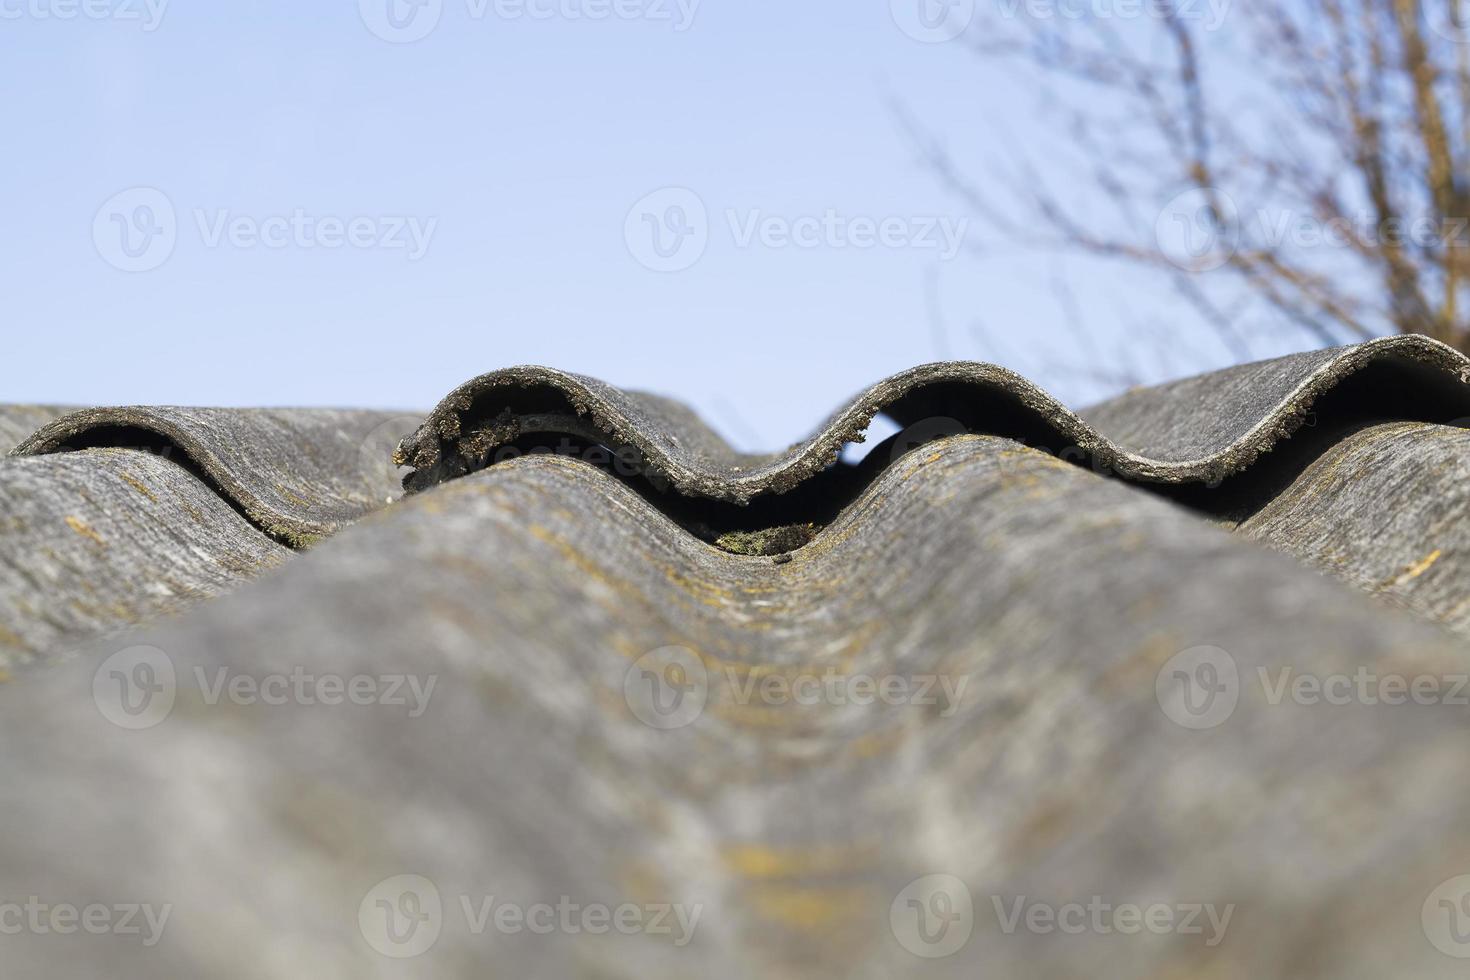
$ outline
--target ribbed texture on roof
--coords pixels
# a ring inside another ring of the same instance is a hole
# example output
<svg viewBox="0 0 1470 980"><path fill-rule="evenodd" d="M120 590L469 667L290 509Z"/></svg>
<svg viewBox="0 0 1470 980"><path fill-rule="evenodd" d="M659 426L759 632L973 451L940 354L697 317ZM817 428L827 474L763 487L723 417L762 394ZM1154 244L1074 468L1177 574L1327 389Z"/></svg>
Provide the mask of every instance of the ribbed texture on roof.
<svg viewBox="0 0 1470 980"><path fill-rule="evenodd" d="M91 699L97 656L27 676L0 712L6 784L24 786L0 849L0 889L9 894L138 894L176 902L174 931L155 949L16 940L7 955L84 976L253 975L262 963L310 963L324 975L369 975L381 964L358 931L358 904L382 878L423 874L444 899L444 932L415 965L437 976L517 975L634 977L1199 975L1360 977L1444 975L1447 968L1402 903L1445 877L1445 839L1459 840L1470 808L1464 713L1270 705L1254 682L1257 671L1450 670L1465 662L1461 645L1148 496L999 438L966 436L903 459L789 563L727 555L692 538L616 480L573 460L525 458L440 488L351 528L270 579L175 627L127 640L164 652L179 682L172 714L142 733L110 726ZM1001 933L991 899L1084 900L1097 893L1113 900L1236 903L1226 942ZM461 894L513 902L670 903L703 910L690 943L676 948L667 936L475 935L463 924ZM325 675L437 677L425 711L413 718L409 707L209 706L198 677L289 673L300 665ZM954 958L930 963L904 950L890 925L890 906L909 880L939 871L964 881L974 897L976 933ZM968 682L953 701L869 705L742 702L743 684L825 670ZM1176 654L1204 644L1228 653L1244 686L1233 715L1211 730L1184 730L1160 708L1155 678ZM643 722L628 697L630 675L671 655L706 678L704 708L685 726L662 731ZM261 887L263 870L303 901L281 904ZM81 793L110 801L106 811L67 804Z"/></svg>
<svg viewBox="0 0 1470 980"><path fill-rule="evenodd" d="M1019 375L989 364L947 363L916 368L875 384L836 412L810 439L781 453L755 457L738 454L704 426L691 424L686 413L672 413L666 400L624 391L578 375L537 367L512 368L483 375L455 389L399 448L398 460L413 468L404 485L417 490L488 465L496 449L524 436L572 436L637 450L650 472L666 480L677 493L743 504L763 494L787 492L831 466L846 443L860 440L871 418L884 411L904 426L939 416L953 417L972 431L1022 438L1029 443L1079 451L1097 467L1131 480L1172 483L1217 482L1245 468L1298 428L1314 405L1359 372L1372 371L1387 377L1371 395L1382 404L1352 407L1388 413L1411 412L1470 416L1470 360L1427 337L1404 336L1246 365L1126 395L1080 417Z"/></svg>
<svg viewBox="0 0 1470 980"><path fill-rule="evenodd" d="M16 651L0 697L0 779L13 788L0 850L0 896L173 905L165 938L154 947L109 937L4 936L7 971L62 976L372 976L735 977L1458 976L1461 965L1428 942L1421 909L1443 880L1470 869L1469 714L1451 705L1303 704L1275 693L1299 677L1454 677L1470 669L1462 635L1470 573L1463 538L1470 432L1448 424L1470 413L1463 357L1427 340L1399 338L1239 368L1124 395L1079 417L1011 373L981 364L920 367L869 388L803 444L765 458L737 454L683 405L544 369L498 371L458 388L400 448L415 495L391 503L390 437L412 429L378 413L173 409L98 409L50 423L0 464L0 583ZM1002 926L1018 902L1086 903L1232 907L1222 943L1200 933L1035 932ZM699 916L691 934L472 929L489 895L502 904L671 905ZM408 962L372 949L375 887L399 874L424 876L442 902L436 943ZM970 900L972 934L946 958L923 959L899 919L910 882L946 874ZM373 682L373 704L231 698L231 682L300 677ZM828 465L880 410L908 429L857 466ZM564 437L581 448L631 449L631 471L596 453L525 455L523 450ZM774 554L731 554L730 534L769 538ZM117 636L117 625L176 611L176 619ZM131 678L167 700L123 701ZM876 696L884 677L907 685L897 701Z"/></svg>
<svg viewBox="0 0 1470 980"><path fill-rule="evenodd" d="M410 423L404 415L384 412L319 409L228 409L149 407L95 408L66 415L41 428L13 450L13 455L25 456L101 446L140 448L172 456L177 463L191 467L262 530L293 545L309 544L388 502L397 490L390 466L394 429Z"/></svg>
<svg viewBox="0 0 1470 980"><path fill-rule="evenodd" d="M285 561L289 551L260 532L190 473L164 458L133 450L99 449L0 462L0 666L63 651L79 642L180 609L200 599L217 595Z"/></svg>
<svg viewBox="0 0 1470 980"><path fill-rule="evenodd" d="M44 425L64 415L77 411L78 409L55 406L11 405L0 405L0 454L8 453L22 441Z"/></svg>

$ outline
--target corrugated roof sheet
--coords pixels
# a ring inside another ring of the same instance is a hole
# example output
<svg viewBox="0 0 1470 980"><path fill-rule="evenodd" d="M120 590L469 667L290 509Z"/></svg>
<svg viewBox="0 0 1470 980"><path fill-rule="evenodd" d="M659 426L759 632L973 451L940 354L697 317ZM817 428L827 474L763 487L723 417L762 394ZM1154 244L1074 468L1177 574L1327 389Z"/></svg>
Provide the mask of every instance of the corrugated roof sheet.
<svg viewBox="0 0 1470 980"><path fill-rule="evenodd" d="M7 453L37 429L50 422L77 409L63 407L10 404L0 406L0 453Z"/></svg>
<svg viewBox="0 0 1470 980"><path fill-rule="evenodd" d="M1375 385L1375 402L1397 398L1415 418L1427 419L1451 409L1470 416L1470 362L1449 347L1421 336L1402 336L1255 363L1124 395L1079 416L1016 373L992 365L960 362L922 366L878 382L839 410L809 439L783 452L760 456L739 455L704 425L690 423L688 411L672 414L667 400L619 390L590 378L539 367L510 368L478 377L452 391L398 451L399 461L413 467L404 486L417 490L481 467L494 450L523 435L575 435L632 448L679 493L744 504L761 495L786 492L830 467L846 443L860 440L870 420L881 411L905 426L936 417L951 417L971 429L1084 452L1098 467L1132 480L1167 483L1215 482L1243 470L1298 428L1311 405L1345 386Z"/></svg>
<svg viewBox="0 0 1470 980"><path fill-rule="evenodd" d="M1087 416L1036 415L1040 397L973 366L923 368L869 391L806 444L764 460L740 459L684 410L537 368L460 388L403 447L422 492L365 516L260 580L178 618L22 672L0 692L3 779L15 792L0 853L0 894L174 904L163 942L5 937L9 965L70 975L577 976L1452 976L1460 967L1431 938L1432 897L1470 862L1464 708L1365 702L1305 704L1282 694L1296 677L1453 677L1468 671L1460 607L1467 567L1458 541L1466 431L1442 424L1465 412L1464 359L1425 341L1398 341L1255 366L1125 397ZM501 903L676 909L699 918L690 929L508 931L476 919L489 895ZM1011 909L1093 902L1195 908L1200 932L1006 929ZM736 555L705 540L743 514L802 516L822 517L781 555ZM224 693L299 674L375 683L373 703L329 705L297 695L278 705ZM914 428L855 467L819 467L878 409ZM93 449L0 463L0 478L17 466L128 467L157 456ZM951 421L979 429L997 408L1003 433L945 434ZM632 471L588 447L636 448ZM1213 945L1204 906L1231 917ZM1306 564L1406 606L1374 602ZM570 454L525 452L565 435ZM52 525L68 505L49 501L38 522ZM901 697L877 697L879 680L905 684ZM1187 436L1190 416L1216 434ZM874 679L865 704L853 678Z"/></svg>
<svg viewBox="0 0 1470 980"><path fill-rule="evenodd" d="M398 437L419 418L386 412L298 409L105 408L84 410L45 420L54 410L22 406L0 412L0 419L45 422L0 462L0 611L0 666L66 651L78 643L212 596L286 560L292 547L304 547L389 502L400 493L390 455Z"/></svg>
<svg viewBox="0 0 1470 980"><path fill-rule="evenodd" d="M1298 478L1239 526L1239 534L1283 551L1368 593L1400 600L1408 609L1470 634L1470 430L1405 421L1371 425L1351 434L1313 461Z"/></svg>
<svg viewBox="0 0 1470 980"><path fill-rule="evenodd" d="M228 409L149 407L92 408L61 417L41 428L11 451L13 455L26 456L101 446L117 446L163 452L192 468L263 531L294 544L306 544L391 501L396 489L390 453L382 452L394 429L408 423L404 415L384 412L322 409Z"/></svg>
<svg viewBox="0 0 1470 980"><path fill-rule="evenodd" d="M253 527L214 491L177 464L154 454L123 449L92 449L64 454L0 462L0 666L66 650L81 641L177 610L198 599L213 596L284 562L290 551Z"/></svg>

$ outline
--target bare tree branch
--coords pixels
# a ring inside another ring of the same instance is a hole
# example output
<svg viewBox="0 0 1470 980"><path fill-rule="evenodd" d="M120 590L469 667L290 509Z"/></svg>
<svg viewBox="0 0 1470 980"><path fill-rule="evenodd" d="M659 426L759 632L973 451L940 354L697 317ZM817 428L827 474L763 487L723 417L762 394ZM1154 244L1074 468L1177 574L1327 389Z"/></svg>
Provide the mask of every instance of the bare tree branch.
<svg viewBox="0 0 1470 980"><path fill-rule="evenodd" d="M1211 33L1174 0L1157 0L1140 17L1021 17L975 30L971 48L985 62L1024 67L1039 82L1055 81L1064 98L1054 133L1078 151L1077 179L1049 186L1055 168L1024 167L1024 180L1007 185L969 175L913 114L898 108L904 126L939 181L1006 243L1118 261L1161 275L1234 358L1247 358L1252 348L1237 322L1252 300L1274 312L1275 323L1328 344L1393 332L1423 332L1470 351L1465 295L1470 277L1470 30L1456 42L1456 0L1236 0L1227 27ZM1183 190L1200 202L1194 229L1216 245L1203 262L1183 261L1162 242L1157 222ZM1319 230L1315 239L1301 242L1294 233L1304 223Z"/></svg>

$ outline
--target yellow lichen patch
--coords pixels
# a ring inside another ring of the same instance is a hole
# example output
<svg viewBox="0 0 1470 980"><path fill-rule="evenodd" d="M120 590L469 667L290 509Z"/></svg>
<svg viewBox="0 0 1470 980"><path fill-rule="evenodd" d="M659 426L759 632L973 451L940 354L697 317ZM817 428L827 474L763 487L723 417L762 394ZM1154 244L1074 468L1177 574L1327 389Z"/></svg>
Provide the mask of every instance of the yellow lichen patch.
<svg viewBox="0 0 1470 980"><path fill-rule="evenodd" d="M875 619L853 628L850 632L838 645L826 651L832 665L843 671L851 670L872 645L883 624Z"/></svg>
<svg viewBox="0 0 1470 980"><path fill-rule="evenodd" d="M818 708L811 706L764 705L732 703L712 705L709 710L717 717L728 724L744 728L783 733L789 735L820 730L824 715Z"/></svg>
<svg viewBox="0 0 1470 980"><path fill-rule="evenodd" d="M780 678L789 684L801 678L814 677L820 679L829 675L840 680L846 676L837 662L815 662L805 661L785 664L767 663L750 663L742 661L720 661L726 680L736 684L758 684L768 677Z"/></svg>
<svg viewBox="0 0 1470 980"><path fill-rule="evenodd" d="M904 743L909 736L908 732L902 725L895 725L876 732L871 732L849 740L844 745L845 753L856 759L868 759L893 754L900 745Z"/></svg>
<svg viewBox="0 0 1470 980"><path fill-rule="evenodd" d="M1458 601L1443 614L1443 621L1447 623L1453 623L1464 613L1467 607L1470 607L1470 596L1465 596Z"/></svg>
<svg viewBox="0 0 1470 980"><path fill-rule="evenodd" d="M637 593L625 582L607 575L601 566L580 550L550 529L538 523L531 523L525 528L532 536L555 549L560 555L590 580L596 581L614 593L630 594L636 597Z"/></svg>
<svg viewBox="0 0 1470 980"><path fill-rule="evenodd" d="M618 876L623 895L631 901L647 904L654 904L667 901L669 889L665 876L657 866L646 862L636 862L625 865Z"/></svg>
<svg viewBox="0 0 1470 980"><path fill-rule="evenodd" d="M748 879L775 879L853 872L870 868L875 862L879 850L874 843L821 847L777 848L757 843L747 843L725 847L721 856L724 866L733 873Z"/></svg>
<svg viewBox="0 0 1470 980"><path fill-rule="evenodd" d="M145 484L130 474L121 470L118 474L120 478L138 492L146 497L152 502L156 504L158 499Z"/></svg>
<svg viewBox="0 0 1470 980"><path fill-rule="evenodd" d="M847 885L832 887L764 884L750 888L749 896L755 912L761 919L806 933L827 933L843 926L854 927L871 920L873 908L879 907L880 899L872 887Z"/></svg>
<svg viewBox="0 0 1470 980"><path fill-rule="evenodd" d="M19 636L3 626L0 626L0 645L26 650L32 648Z"/></svg>
<svg viewBox="0 0 1470 980"><path fill-rule="evenodd" d="M1381 584L1378 588L1388 588L1404 584L1417 578L1422 575L1438 561L1442 554L1441 549L1435 549L1429 554L1405 568L1399 575Z"/></svg>
<svg viewBox="0 0 1470 980"><path fill-rule="evenodd" d="M91 540L100 546L106 547L106 543L100 535L80 518L74 515L68 515L65 519L65 523L77 534Z"/></svg>
<svg viewBox="0 0 1470 980"><path fill-rule="evenodd" d="M694 576L686 575L678 568L668 563L651 560L651 564L663 575L668 583L692 601L721 611L739 605L739 596L730 588L717 582Z"/></svg>

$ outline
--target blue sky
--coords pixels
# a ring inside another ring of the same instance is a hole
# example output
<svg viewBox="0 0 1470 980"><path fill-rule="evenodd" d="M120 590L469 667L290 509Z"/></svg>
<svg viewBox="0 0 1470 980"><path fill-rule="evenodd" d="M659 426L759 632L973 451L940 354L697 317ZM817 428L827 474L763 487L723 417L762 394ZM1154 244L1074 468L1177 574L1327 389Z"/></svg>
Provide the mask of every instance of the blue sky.
<svg viewBox="0 0 1470 980"><path fill-rule="evenodd" d="M901 0L793 4L787 0L430 0L204 3L188 0L0 0L0 70L8 151L0 160L10 234L0 239L6 302L0 400L73 403L316 404L425 408L470 375L516 363L546 363L685 398L746 449L795 441L851 391L892 371L945 356L996 360L1033 375L1076 404L1107 389L1064 369L1077 345L1054 284L1065 275L1089 311L1089 340L1105 350L1128 344L1126 307L1152 304L1112 271L978 247L987 235L929 174L889 107L896 98L943 136L953 155L977 171L1036 136L1042 123L1025 83L926 30ZM1204 340L1185 368L1211 368L1225 356Z"/></svg>

